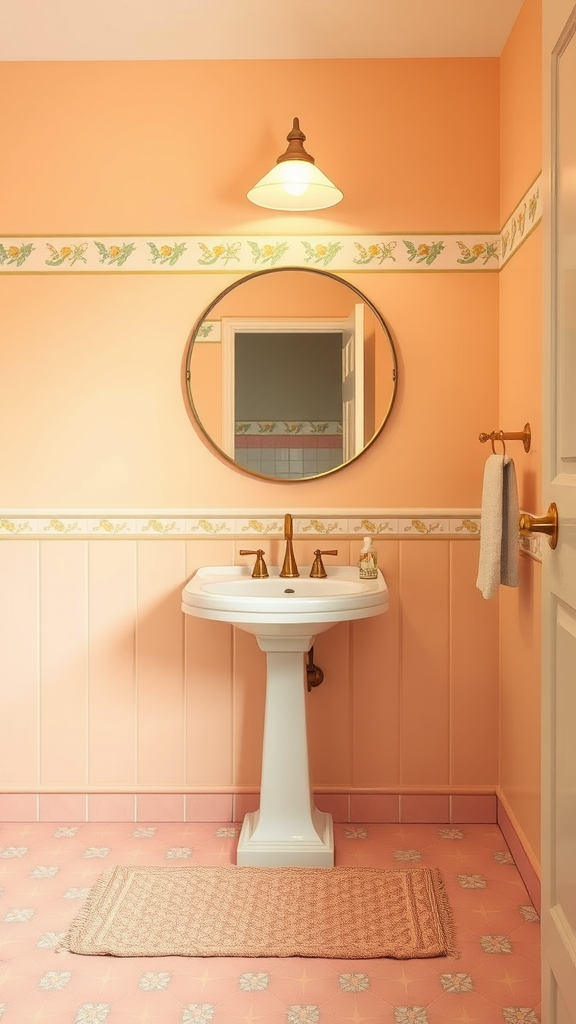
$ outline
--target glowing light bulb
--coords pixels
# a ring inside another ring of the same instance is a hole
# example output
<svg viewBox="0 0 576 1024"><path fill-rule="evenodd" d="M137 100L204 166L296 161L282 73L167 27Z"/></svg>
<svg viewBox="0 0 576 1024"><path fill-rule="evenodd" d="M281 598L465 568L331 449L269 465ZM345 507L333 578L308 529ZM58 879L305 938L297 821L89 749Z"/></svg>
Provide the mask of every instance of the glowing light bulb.
<svg viewBox="0 0 576 1024"><path fill-rule="evenodd" d="M284 185L284 189L286 193L292 196L301 196L306 192L308 188L308 184L286 183Z"/></svg>
<svg viewBox="0 0 576 1024"><path fill-rule="evenodd" d="M285 192L290 195L295 197L303 195L307 191L309 184L308 169L309 165L301 161L290 161L284 163L281 169L283 173L284 180L283 185Z"/></svg>

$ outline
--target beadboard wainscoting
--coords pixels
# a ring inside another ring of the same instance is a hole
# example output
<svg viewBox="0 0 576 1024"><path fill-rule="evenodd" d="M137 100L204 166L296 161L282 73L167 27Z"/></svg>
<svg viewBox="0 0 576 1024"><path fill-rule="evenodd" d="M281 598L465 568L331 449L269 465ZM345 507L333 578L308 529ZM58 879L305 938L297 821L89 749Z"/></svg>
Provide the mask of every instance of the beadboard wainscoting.
<svg viewBox="0 0 576 1024"><path fill-rule="evenodd" d="M26 806L33 817L120 817L235 818L256 800L260 776L266 660L252 636L226 624L187 617L181 611L181 588L199 565L251 561L237 553L247 543L247 534L189 536L154 531L73 536L55 528L50 536L4 533L0 547L0 643L4 653L0 700L0 785L6 812L25 799L40 801ZM350 518L340 509L317 521L311 537L304 516L294 544L298 565L310 564L323 522L342 533L327 532L340 564L355 564L370 519L380 564L390 589L390 608L382 617L338 624L317 639L314 657L325 673L324 683L307 696L312 779L315 787L341 820L354 820L358 815L423 820L434 809L416 801L431 798L442 821L454 817L449 798L491 800L498 781L498 602L486 602L475 587L478 562L478 529L426 530L426 523L474 522L470 515L424 510L402 519L396 511L394 533L376 532L385 515ZM278 564L284 547L281 535L263 535L250 521L269 564Z"/></svg>

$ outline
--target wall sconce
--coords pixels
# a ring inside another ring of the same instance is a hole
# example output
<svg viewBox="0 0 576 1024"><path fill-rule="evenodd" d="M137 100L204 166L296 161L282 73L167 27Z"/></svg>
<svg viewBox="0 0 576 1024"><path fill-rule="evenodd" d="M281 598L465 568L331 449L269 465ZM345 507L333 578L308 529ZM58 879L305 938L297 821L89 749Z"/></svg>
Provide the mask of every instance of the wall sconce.
<svg viewBox="0 0 576 1024"><path fill-rule="evenodd" d="M285 211L308 211L324 209L337 204L343 199L343 193L315 166L314 158L307 153L302 145L306 138L300 129L298 117L293 119L293 128L287 136L289 144L285 152L277 159L276 164L247 194L247 198L256 205L270 209Z"/></svg>

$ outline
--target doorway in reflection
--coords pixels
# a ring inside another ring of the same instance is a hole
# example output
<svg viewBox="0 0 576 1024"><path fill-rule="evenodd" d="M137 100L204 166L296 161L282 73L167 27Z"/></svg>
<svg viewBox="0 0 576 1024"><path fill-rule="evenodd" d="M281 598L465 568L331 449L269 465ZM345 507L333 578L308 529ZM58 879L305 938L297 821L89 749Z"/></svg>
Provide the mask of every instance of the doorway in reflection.
<svg viewBox="0 0 576 1024"><path fill-rule="evenodd" d="M297 479L325 473L339 466L343 461L342 332L289 333L235 332L235 420L234 458L237 463L252 471L282 479Z"/></svg>

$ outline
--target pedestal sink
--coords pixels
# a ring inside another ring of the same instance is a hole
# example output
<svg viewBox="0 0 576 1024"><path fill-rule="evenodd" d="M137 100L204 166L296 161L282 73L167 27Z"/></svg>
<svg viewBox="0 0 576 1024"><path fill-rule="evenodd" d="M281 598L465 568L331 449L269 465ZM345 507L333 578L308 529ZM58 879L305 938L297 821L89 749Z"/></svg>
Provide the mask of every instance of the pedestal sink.
<svg viewBox="0 0 576 1024"><path fill-rule="evenodd" d="M334 866L333 824L331 816L315 807L310 785L305 706L305 654L314 643L316 635L331 628L337 622L374 616L386 612L388 605L388 590L381 572L374 580L359 580L357 567L328 567L326 579L309 578L310 567L302 567L298 579L280 578L278 568L269 568L269 579L254 579L248 566L212 566L198 569L182 592L182 609L186 614L229 623L255 635L259 646L267 654L267 682L260 801L259 810L246 815L239 839L236 862L240 865L271 866Z"/></svg>

